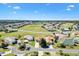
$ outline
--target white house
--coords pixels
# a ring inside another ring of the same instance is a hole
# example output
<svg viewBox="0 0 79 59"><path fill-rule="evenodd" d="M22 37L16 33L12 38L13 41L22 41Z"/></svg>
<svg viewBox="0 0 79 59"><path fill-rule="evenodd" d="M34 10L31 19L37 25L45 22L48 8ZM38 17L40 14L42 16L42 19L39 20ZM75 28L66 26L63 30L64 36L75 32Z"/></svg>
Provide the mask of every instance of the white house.
<svg viewBox="0 0 79 59"><path fill-rule="evenodd" d="M16 40L18 38L14 37L6 37L5 39L4 37L4 42L9 44L13 44Z"/></svg>
<svg viewBox="0 0 79 59"><path fill-rule="evenodd" d="M66 35L70 33L70 30L68 28L64 28L61 33Z"/></svg>
<svg viewBox="0 0 79 59"><path fill-rule="evenodd" d="M30 35L26 35L25 37L24 35L24 39L29 40L30 41L34 39L34 37Z"/></svg>

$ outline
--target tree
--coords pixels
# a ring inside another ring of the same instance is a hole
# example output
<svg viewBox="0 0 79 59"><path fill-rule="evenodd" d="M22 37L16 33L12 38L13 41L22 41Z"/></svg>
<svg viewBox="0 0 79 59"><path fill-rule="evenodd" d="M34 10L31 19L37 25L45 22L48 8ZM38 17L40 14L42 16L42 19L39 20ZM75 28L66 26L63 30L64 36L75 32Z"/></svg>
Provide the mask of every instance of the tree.
<svg viewBox="0 0 79 59"><path fill-rule="evenodd" d="M59 38L58 36L55 36L55 43L57 43Z"/></svg>
<svg viewBox="0 0 79 59"><path fill-rule="evenodd" d="M59 50L59 54L61 55L65 55L64 54L62 50Z"/></svg>
<svg viewBox="0 0 79 59"><path fill-rule="evenodd" d="M7 33L9 32L8 29L5 29L4 32Z"/></svg>
<svg viewBox="0 0 79 59"><path fill-rule="evenodd" d="M50 56L51 55L50 52L44 52L44 56Z"/></svg>
<svg viewBox="0 0 79 59"><path fill-rule="evenodd" d="M67 47L63 44L60 44L60 47L65 48Z"/></svg>
<svg viewBox="0 0 79 59"><path fill-rule="evenodd" d="M42 38L41 42L40 43L41 47L46 48L47 46L47 45L46 41Z"/></svg>
<svg viewBox="0 0 79 59"><path fill-rule="evenodd" d="M25 51L26 45L27 44L24 44L20 45L19 49L23 51L24 49Z"/></svg>
<svg viewBox="0 0 79 59"><path fill-rule="evenodd" d="M68 33L68 37L70 37L70 33Z"/></svg>
<svg viewBox="0 0 79 59"><path fill-rule="evenodd" d="M26 53L25 56L38 56L38 52L37 51L33 51L33 52Z"/></svg>
<svg viewBox="0 0 79 59"><path fill-rule="evenodd" d="M18 35L19 40L21 37L21 35Z"/></svg>
<svg viewBox="0 0 79 59"><path fill-rule="evenodd" d="M1 48L6 49L8 45L9 44L6 44L2 39Z"/></svg>
<svg viewBox="0 0 79 59"><path fill-rule="evenodd" d="M64 56L70 56L69 53L65 53Z"/></svg>
<svg viewBox="0 0 79 59"><path fill-rule="evenodd" d="M38 52L34 51L35 52L31 52L30 55L31 56L38 56Z"/></svg>
<svg viewBox="0 0 79 59"><path fill-rule="evenodd" d="M2 36L0 33L0 38Z"/></svg>

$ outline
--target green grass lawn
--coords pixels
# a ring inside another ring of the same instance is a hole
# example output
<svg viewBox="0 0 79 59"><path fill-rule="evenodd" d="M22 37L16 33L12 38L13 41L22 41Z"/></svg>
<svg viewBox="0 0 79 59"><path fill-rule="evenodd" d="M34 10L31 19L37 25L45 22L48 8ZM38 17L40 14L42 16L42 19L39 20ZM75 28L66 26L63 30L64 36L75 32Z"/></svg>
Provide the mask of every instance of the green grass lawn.
<svg viewBox="0 0 79 59"><path fill-rule="evenodd" d="M35 45L35 41L30 41L29 44L34 47Z"/></svg>
<svg viewBox="0 0 79 59"><path fill-rule="evenodd" d="M8 49L4 49L0 48L0 52L5 52L10 51Z"/></svg>
<svg viewBox="0 0 79 59"><path fill-rule="evenodd" d="M16 55L11 53L6 55L4 56L14 56Z"/></svg>
<svg viewBox="0 0 79 59"><path fill-rule="evenodd" d="M38 25L34 24L30 24L32 25L27 25L20 28L17 30L22 30L20 29L28 31L33 31L31 32L25 32L21 31L8 33L0 32L1 37L0 38L1 39L2 39L9 36L13 36L18 37L19 34L22 38L24 35L33 35L34 37L38 36L43 37L49 34L51 34L51 32L49 32L43 28L42 29L41 25L37 24ZM36 32L45 32L40 35L37 33L33 33Z"/></svg>
<svg viewBox="0 0 79 59"><path fill-rule="evenodd" d="M29 25L19 28L20 29L21 29L29 31L41 32L49 32L40 26L42 26L42 24L31 24L33 25Z"/></svg>
<svg viewBox="0 0 79 59"><path fill-rule="evenodd" d="M64 51L62 55L58 52L56 52L56 55L59 56L79 56L79 53L64 53Z"/></svg>

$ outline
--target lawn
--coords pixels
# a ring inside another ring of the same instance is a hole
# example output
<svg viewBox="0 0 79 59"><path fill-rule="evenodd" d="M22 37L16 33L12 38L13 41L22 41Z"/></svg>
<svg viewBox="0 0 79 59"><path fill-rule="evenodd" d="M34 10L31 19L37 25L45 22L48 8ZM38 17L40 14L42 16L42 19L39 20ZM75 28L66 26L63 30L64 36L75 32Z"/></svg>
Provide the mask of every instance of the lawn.
<svg viewBox="0 0 79 59"><path fill-rule="evenodd" d="M43 25L41 24L34 24L26 26L19 28L20 29L21 29L29 31L40 32L49 32L47 30L41 27Z"/></svg>
<svg viewBox="0 0 79 59"><path fill-rule="evenodd" d="M0 52L4 52L9 51L8 49L4 49L0 48Z"/></svg>
<svg viewBox="0 0 79 59"><path fill-rule="evenodd" d="M22 38L24 35L33 35L34 37L38 36L43 37L49 34L51 34L51 32L49 32L43 28L42 29L41 25L37 24L38 25L34 24L30 24L32 25L27 25L20 28L17 30L24 30L26 31L21 31L8 33L0 32L1 37L0 38L1 39L2 39L9 36L13 36L18 37L19 34ZM38 34L41 32L42 34ZM42 33L42 32L43 32L44 33Z"/></svg>
<svg viewBox="0 0 79 59"><path fill-rule="evenodd" d="M35 45L35 41L30 41L29 44L34 47Z"/></svg>
<svg viewBox="0 0 79 59"><path fill-rule="evenodd" d="M57 57L58 56L79 56L79 53L66 53L62 52L62 55L58 52L56 52Z"/></svg>
<svg viewBox="0 0 79 59"><path fill-rule="evenodd" d="M4 56L14 56L16 55L11 53L6 55Z"/></svg>

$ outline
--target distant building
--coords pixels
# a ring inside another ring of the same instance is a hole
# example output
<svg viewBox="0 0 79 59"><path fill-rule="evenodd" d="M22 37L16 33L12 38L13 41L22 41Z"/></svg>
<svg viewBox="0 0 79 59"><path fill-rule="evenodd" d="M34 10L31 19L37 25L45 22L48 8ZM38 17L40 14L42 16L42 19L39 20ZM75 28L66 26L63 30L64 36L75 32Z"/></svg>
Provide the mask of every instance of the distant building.
<svg viewBox="0 0 79 59"><path fill-rule="evenodd" d="M75 26L74 24L74 28L77 30L79 30L79 24L76 24Z"/></svg>
<svg viewBox="0 0 79 59"><path fill-rule="evenodd" d="M53 23L48 23L43 25L42 27L48 30L49 31L50 31L54 30L59 29L60 25L60 23L58 22L51 22Z"/></svg>
<svg viewBox="0 0 79 59"><path fill-rule="evenodd" d="M0 26L0 31L4 30L3 29L3 26Z"/></svg>
<svg viewBox="0 0 79 59"><path fill-rule="evenodd" d="M67 28L63 28L61 32L63 34L68 35L70 32L71 31Z"/></svg>

